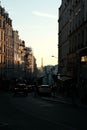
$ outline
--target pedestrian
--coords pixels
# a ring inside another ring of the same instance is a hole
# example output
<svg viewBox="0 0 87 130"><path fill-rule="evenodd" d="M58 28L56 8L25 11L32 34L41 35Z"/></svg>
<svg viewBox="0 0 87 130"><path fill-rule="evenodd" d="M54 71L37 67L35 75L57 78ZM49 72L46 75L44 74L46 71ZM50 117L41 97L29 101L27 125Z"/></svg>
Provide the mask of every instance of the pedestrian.
<svg viewBox="0 0 87 130"><path fill-rule="evenodd" d="M33 88L34 90L34 97L36 97L38 93L38 88L37 83L35 83Z"/></svg>
<svg viewBox="0 0 87 130"><path fill-rule="evenodd" d="M56 95L56 85L52 85L52 95L54 99Z"/></svg>
<svg viewBox="0 0 87 130"><path fill-rule="evenodd" d="M76 100L75 102L76 98L76 86L75 82L72 82L71 87L71 96L73 105L76 106Z"/></svg>

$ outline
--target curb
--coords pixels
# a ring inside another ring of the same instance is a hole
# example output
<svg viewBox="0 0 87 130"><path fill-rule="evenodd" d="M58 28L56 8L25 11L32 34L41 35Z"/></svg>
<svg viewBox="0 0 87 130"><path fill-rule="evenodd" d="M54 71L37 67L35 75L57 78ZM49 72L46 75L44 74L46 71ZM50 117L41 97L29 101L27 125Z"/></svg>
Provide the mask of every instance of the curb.
<svg viewBox="0 0 87 130"><path fill-rule="evenodd" d="M60 99L60 100L55 98L51 99L46 97L42 97L40 98L47 101L56 102L57 103L58 102L63 104L72 105L72 106L84 109L87 109L87 105L79 104L74 104L71 102L65 101Z"/></svg>
<svg viewBox="0 0 87 130"><path fill-rule="evenodd" d="M44 100L55 102L59 102L65 104L74 105L72 103L65 101L56 99L56 98L51 99L44 97L40 97Z"/></svg>

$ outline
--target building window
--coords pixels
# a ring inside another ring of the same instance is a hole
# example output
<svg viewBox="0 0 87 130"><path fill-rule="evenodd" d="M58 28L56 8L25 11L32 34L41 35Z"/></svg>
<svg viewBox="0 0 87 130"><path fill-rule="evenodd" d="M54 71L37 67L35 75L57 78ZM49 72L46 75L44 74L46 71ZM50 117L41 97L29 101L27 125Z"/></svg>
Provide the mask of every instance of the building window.
<svg viewBox="0 0 87 130"><path fill-rule="evenodd" d="M0 42L1 40L1 29L0 31Z"/></svg>
<svg viewBox="0 0 87 130"><path fill-rule="evenodd" d="M4 45L2 45L2 52L4 52Z"/></svg>
<svg viewBox="0 0 87 130"><path fill-rule="evenodd" d="M4 55L2 55L2 63L4 63Z"/></svg>
<svg viewBox="0 0 87 130"><path fill-rule="evenodd" d="M0 42L0 51L1 49L1 40Z"/></svg>
<svg viewBox="0 0 87 130"><path fill-rule="evenodd" d="M4 65L6 61L5 56L4 55Z"/></svg>
<svg viewBox="0 0 87 130"><path fill-rule="evenodd" d="M2 21L0 19L0 27L2 27Z"/></svg>
<svg viewBox="0 0 87 130"><path fill-rule="evenodd" d="M82 56L81 58L81 62L87 62L87 56Z"/></svg>
<svg viewBox="0 0 87 130"><path fill-rule="evenodd" d="M1 32L1 40L4 40L4 34L5 33Z"/></svg>
<svg viewBox="0 0 87 130"><path fill-rule="evenodd" d="M1 53L0 55L0 64L1 62Z"/></svg>
<svg viewBox="0 0 87 130"><path fill-rule="evenodd" d="M86 28L86 44L87 42L87 26Z"/></svg>

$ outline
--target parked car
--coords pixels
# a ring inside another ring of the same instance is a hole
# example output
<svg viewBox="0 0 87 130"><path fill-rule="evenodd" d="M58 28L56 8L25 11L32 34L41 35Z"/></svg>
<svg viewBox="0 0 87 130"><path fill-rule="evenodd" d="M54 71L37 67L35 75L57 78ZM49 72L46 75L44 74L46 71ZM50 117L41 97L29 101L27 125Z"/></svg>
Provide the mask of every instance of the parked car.
<svg viewBox="0 0 87 130"><path fill-rule="evenodd" d="M28 89L28 92L32 92L33 90L33 85L27 85Z"/></svg>
<svg viewBox="0 0 87 130"><path fill-rule="evenodd" d="M51 86L49 85L39 85L38 88L38 94L41 95L47 96L51 96Z"/></svg>
<svg viewBox="0 0 87 130"><path fill-rule="evenodd" d="M26 80L21 79L17 79L15 82L14 89L14 95L23 93L23 94L27 96L28 94L28 89Z"/></svg>

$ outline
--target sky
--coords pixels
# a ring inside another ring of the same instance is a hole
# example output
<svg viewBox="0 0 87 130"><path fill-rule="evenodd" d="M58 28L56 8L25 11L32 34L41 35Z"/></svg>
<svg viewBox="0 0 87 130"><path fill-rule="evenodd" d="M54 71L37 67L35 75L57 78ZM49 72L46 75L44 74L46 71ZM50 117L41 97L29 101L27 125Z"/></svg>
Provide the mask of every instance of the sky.
<svg viewBox="0 0 87 130"><path fill-rule="evenodd" d="M41 65L41 60L43 57L43 65L54 65L58 64L58 26L58 8L59 8L61 4L61 0L1 0L1 6L5 8L6 12L8 12L9 16L12 20L12 23L13 29L18 31L20 39L25 41L26 48L27 47L31 47L33 51L34 55L36 59L37 66L40 67ZM54 57L51 56L53 55Z"/></svg>

